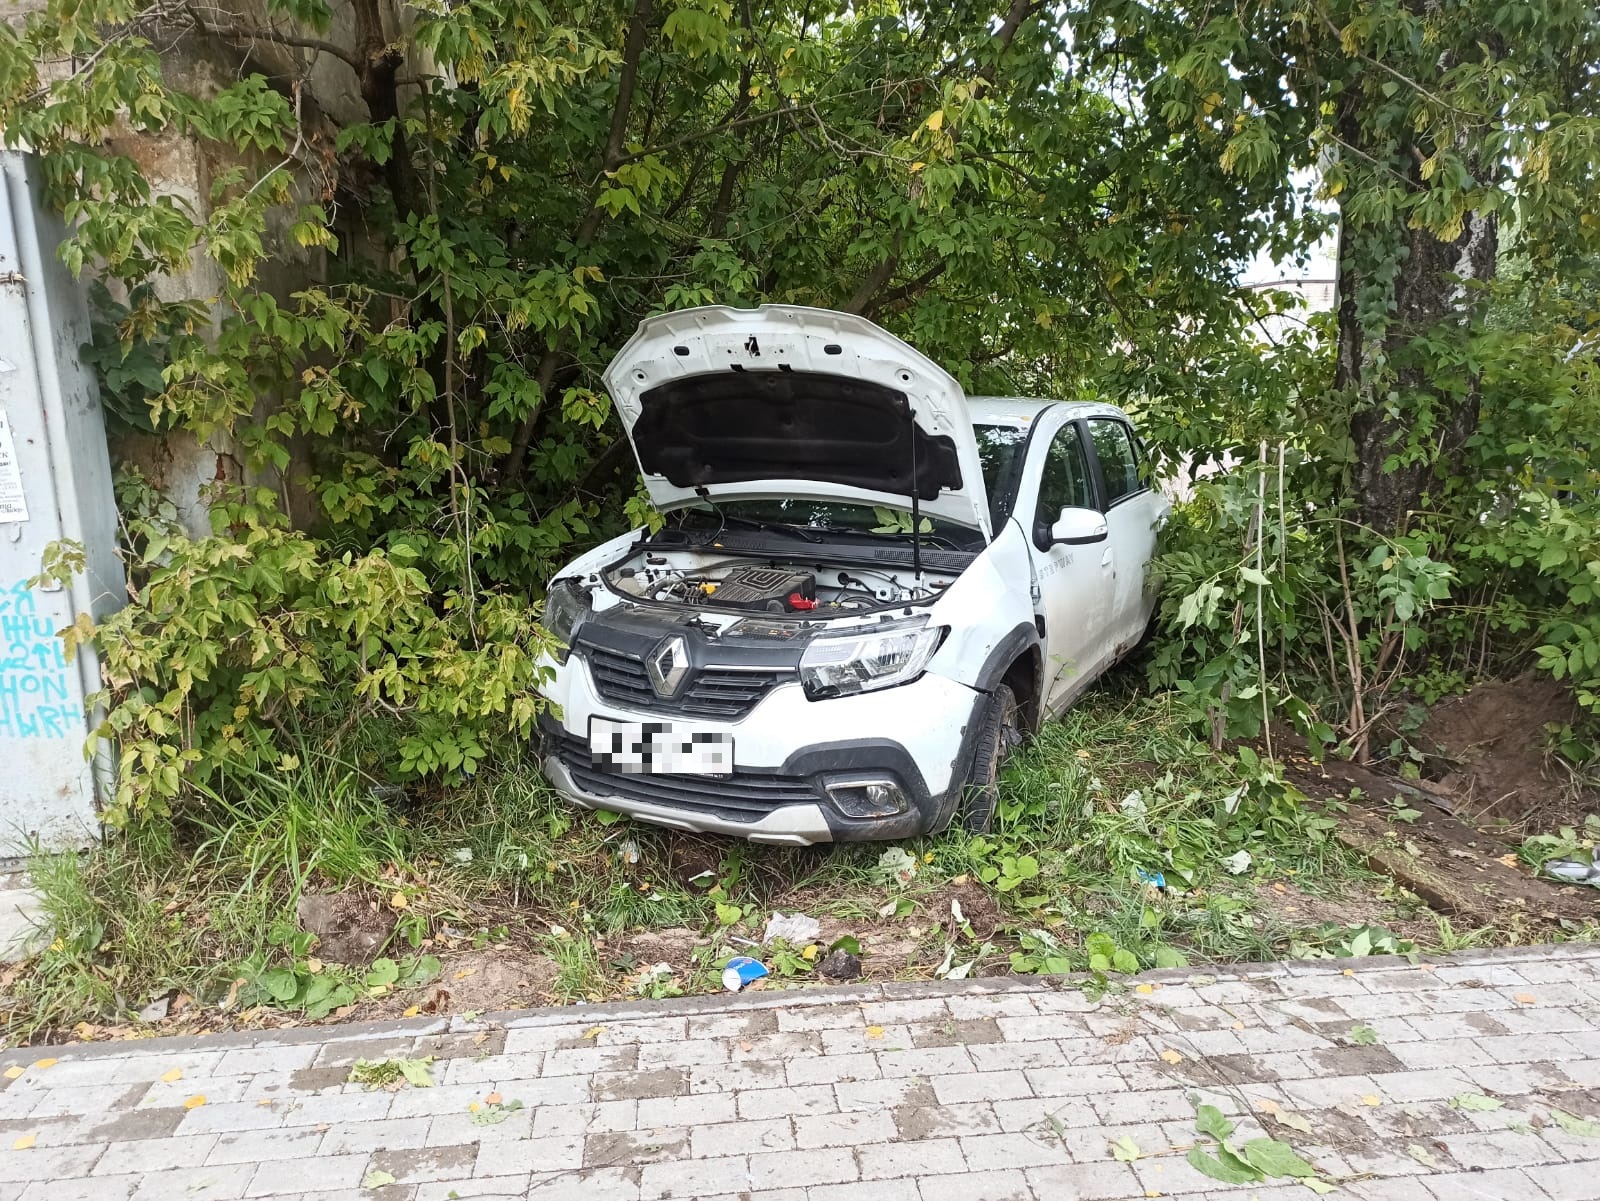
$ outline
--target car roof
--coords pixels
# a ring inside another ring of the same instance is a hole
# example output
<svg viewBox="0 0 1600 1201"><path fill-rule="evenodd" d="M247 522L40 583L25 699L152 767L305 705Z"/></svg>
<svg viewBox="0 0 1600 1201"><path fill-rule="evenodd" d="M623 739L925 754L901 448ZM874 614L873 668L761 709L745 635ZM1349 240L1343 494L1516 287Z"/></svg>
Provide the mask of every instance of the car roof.
<svg viewBox="0 0 1600 1201"><path fill-rule="evenodd" d="M1057 401L1026 398L992 397L975 397L967 397L968 412L974 425L998 425L1025 428L1047 410L1059 407L1069 418L1096 416L1126 416L1118 407L1104 403L1077 401Z"/></svg>

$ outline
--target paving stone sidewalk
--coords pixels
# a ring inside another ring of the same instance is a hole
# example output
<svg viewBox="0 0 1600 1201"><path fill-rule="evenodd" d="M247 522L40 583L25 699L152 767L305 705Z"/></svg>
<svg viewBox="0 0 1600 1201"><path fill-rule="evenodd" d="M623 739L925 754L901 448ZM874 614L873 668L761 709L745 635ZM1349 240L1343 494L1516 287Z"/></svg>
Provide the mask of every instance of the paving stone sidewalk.
<svg viewBox="0 0 1600 1201"><path fill-rule="evenodd" d="M1418 965L1395 959L1151 973L1096 1001L1066 982L1012 979L780 992L371 1025L4 1052L0 1110L0 1201L213 1201L260 1197L345 1201L445 1201L449 1198L732 1199L751 1201L1061 1201L1161 1197L1306 1200L1309 1186L1281 1178L1249 1186L1222 1185L1188 1165L1198 1101L1216 1105L1239 1125L1235 1141L1268 1135L1289 1141L1343 1197L1423 1201L1596 1201L1600 1188L1600 1088L1600 946L1570 946L1452 956ZM347 1080L355 1060L431 1057L434 1087L371 1091Z"/></svg>

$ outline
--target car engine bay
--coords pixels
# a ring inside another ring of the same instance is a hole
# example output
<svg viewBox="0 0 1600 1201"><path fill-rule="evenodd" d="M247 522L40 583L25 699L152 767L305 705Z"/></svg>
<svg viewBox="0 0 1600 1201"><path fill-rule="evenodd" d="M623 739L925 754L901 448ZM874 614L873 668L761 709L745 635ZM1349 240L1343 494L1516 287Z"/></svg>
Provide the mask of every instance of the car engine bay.
<svg viewBox="0 0 1600 1201"><path fill-rule="evenodd" d="M603 577L610 590L627 599L707 610L828 617L857 614L933 600L954 582L956 573L924 571L919 578L909 569L862 566L847 567L782 557L760 560L749 557L715 557L692 551L654 551L646 548L605 570Z"/></svg>

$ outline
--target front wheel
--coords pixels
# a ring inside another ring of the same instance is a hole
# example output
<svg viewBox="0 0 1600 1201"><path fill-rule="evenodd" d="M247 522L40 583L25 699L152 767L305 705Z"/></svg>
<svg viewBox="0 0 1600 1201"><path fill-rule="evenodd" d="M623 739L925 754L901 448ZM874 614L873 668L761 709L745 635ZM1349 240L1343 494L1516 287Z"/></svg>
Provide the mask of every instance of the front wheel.
<svg viewBox="0 0 1600 1201"><path fill-rule="evenodd" d="M981 720L971 774L967 783L961 811L961 825L970 832L982 833L991 829L997 804L1000 773L1007 758L1023 740L1019 706L1015 695L1009 686L1003 684L994 688Z"/></svg>

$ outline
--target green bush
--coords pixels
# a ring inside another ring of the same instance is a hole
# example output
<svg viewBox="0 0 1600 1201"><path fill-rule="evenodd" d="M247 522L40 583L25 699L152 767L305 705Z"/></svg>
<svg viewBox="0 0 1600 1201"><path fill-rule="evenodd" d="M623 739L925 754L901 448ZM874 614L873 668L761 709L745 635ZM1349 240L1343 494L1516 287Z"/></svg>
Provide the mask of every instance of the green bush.
<svg viewBox="0 0 1600 1201"><path fill-rule="evenodd" d="M396 723L398 775L471 774L495 741L528 735L539 708L540 654L547 643L527 598L503 592L466 593L435 588L404 547L335 555L327 544L290 529L268 493L231 490L213 500L211 538L191 539L161 520L135 518L127 523L134 545L135 601L94 628L86 620L64 633L69 652L92 636L102 657L108 712L97 736L114 738L120 753L116 796L106 816L117 824L142 811L166 812L173 803L228 771L254 775L296 767L293 732L308 728L347 729L379 713Z"/></svg>

